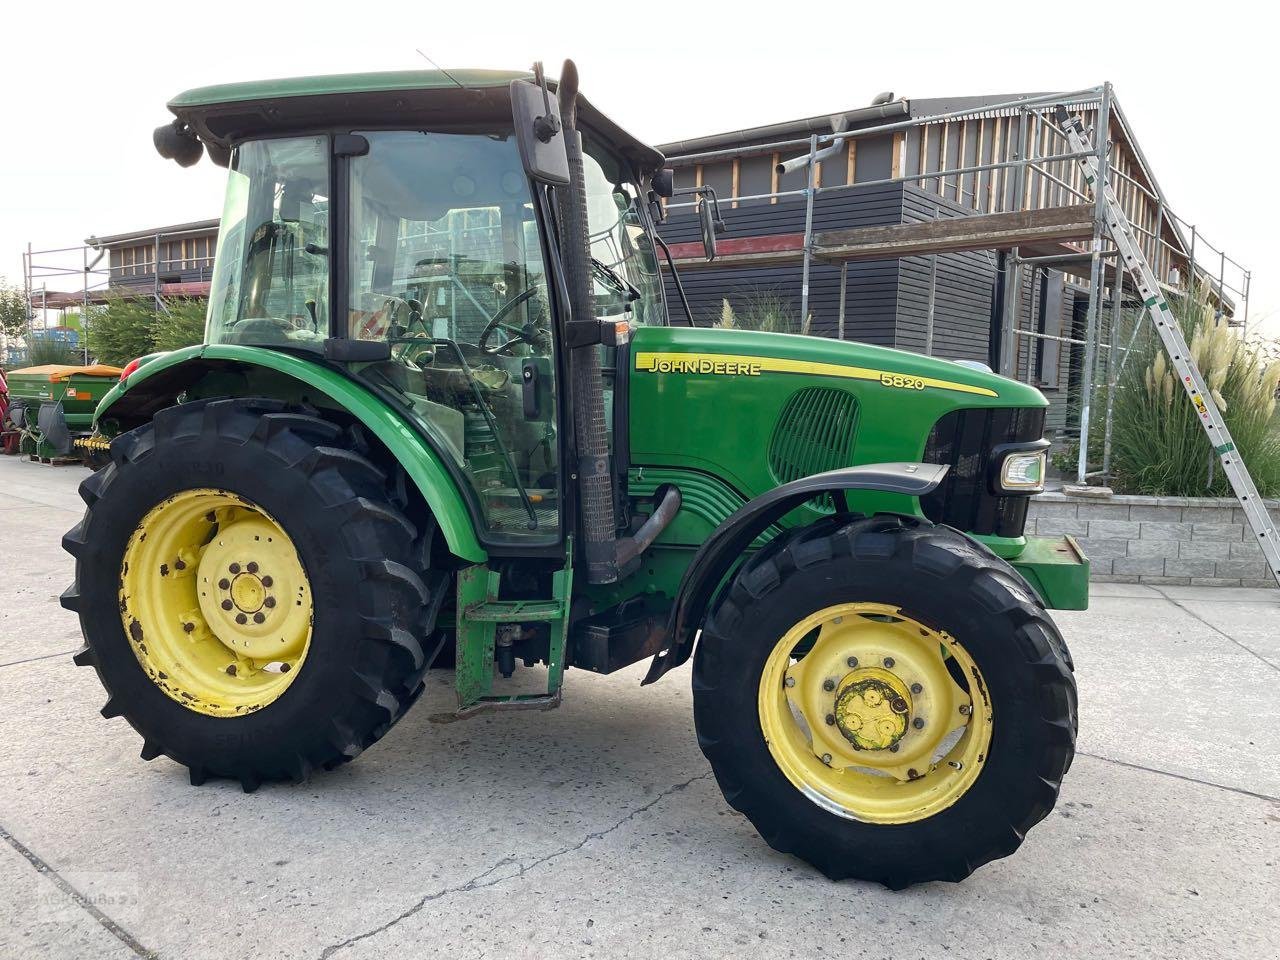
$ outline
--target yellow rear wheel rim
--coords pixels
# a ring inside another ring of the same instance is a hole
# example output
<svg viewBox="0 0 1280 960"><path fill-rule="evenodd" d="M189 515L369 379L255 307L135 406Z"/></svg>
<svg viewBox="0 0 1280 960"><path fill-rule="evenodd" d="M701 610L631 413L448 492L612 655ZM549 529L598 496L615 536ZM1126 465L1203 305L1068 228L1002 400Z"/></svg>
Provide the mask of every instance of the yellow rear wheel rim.
<svg viewBox="0 0 1280 960"><path fill-rule="evenodd" d="M983 677L965 648L948 634L928 628L892 605L860 602L826 607L799 621L778 641L766 661L759 685L758 708L761 729L773 759L788 780L818 806L844 818L873 823L902 824L928 819L955 803L975 783L989 754L994 715Z"/></svg>
<svg viewBox="0 0 1280 960"><path fill-rule="evenodd" d="M309 580L292 541L275 518L246 498L222 489L200 488L181 492L159 503L142 519L127 543L120 570L120 609L125 632L139 663L157 688L188 709L215 717L241 716L262 708L280 697L295 678L307 654L312 633L313 603Z"/></svg>

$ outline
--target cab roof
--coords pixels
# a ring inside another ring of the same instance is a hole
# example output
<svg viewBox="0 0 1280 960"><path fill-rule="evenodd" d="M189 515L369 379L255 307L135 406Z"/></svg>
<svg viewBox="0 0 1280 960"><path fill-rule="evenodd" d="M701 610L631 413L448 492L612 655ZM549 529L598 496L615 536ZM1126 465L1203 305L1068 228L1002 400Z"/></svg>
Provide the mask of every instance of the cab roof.
<svg viewBox="0 0 1280 960"><path fill-rule="evenodd" d="M510 86L513 81L534 79L530 72L472 69L448 70L415 70L312 76L214 85L188 90L169 100L168 109L197 133L202 141L226 148L253 137L334 127L360 128L364 126L443 126L462 130L491 128L493 123L511 121ZM663 166L663 154L629 134L579 95L578 110L580 124L622 152L644 175Z"/></svg>

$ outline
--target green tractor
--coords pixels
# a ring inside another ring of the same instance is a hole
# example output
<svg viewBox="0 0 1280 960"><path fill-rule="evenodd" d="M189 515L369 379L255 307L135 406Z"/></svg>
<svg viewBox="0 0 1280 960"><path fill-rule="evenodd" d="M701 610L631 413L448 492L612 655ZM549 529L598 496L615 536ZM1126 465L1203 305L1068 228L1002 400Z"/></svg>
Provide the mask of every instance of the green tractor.
<svg viewBox="0 0 1280 960"><path fill-rule="evenodd" d="M1073 542L1023 536L1029 496L1043 487L1045 400L1035 389L959 363L813 337L699 327L665 303L657 223L673 187L661 153L630 136L581 97L569 62L556 83L535 72L425 71L318 77L209 87L178 95L155 139L160 154L189 166L206 153L230 172L203 345L134 360L95 411L111 462L81 484L86 516L63 540L77 568L62 605L78 613L86 642L75 662L94 667L109 696L102 715L124 718L141 734L143 759L165 755L189 768L192 783L231 777L247 789L347 763L382 737L415 702L433 665L455 668L458 714L558 706L566 667L605 675L649 659L648 684L691 659L697 737L725 796L775 848L805 859L831 878L863 878L893 886L964 877L981 864L1008 855L1052 808L1074 752L1076 695L1069 654L1046 609L1086 606L1088 563ZM704 190L700 205L708 256L715 255L714 199Z"/></svg>

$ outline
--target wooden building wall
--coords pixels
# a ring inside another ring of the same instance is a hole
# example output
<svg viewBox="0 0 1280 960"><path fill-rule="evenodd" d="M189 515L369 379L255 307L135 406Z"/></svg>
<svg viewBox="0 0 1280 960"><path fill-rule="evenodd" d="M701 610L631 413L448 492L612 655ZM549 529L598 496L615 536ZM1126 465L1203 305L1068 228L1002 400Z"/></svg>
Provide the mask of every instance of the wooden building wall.
<svg viewBox="0 0 1280 960"><path fill-rule="evenodd" d="M849 262L846 288L845 339L923 352L925 347L929 296L930 256L897 260ZM934 292L933 354L948 359L988 360L994 287L997 277L995 256L985 252L938 255ZM964 208L899 183L868 186L818 197L814 215L816 229L835 229L926 220L936 215L961 216ZM697 324L717 323L726 298L739 311L749 297L764 295L789 299L798 320L802 271L798 263L772 267L688 268L680 272ZM803 232L805 209L801 198L785 198L777 202L743 201L737 207L721 204L729 238ZM838 335L840 267L815 261L811 268L810 296L811 334L833 337ZM659 232L670 243L692 242L700 238L697 220L687 208L674 207ZM677 323L683 314L673 285L668 277L668 307Z"/></svg>
<svg viewBox="0 0 1280 960"><path fill-rule="evenodd" d="M895 177L900 181L819 196L815 204L815 231L1085 203L1088 193L1075 160L1045 161L1025 172L1020 198L1014 168L947 175L946 170L1006 162L1019 153L1017 111L981 111L963 118L926 124L883 136L849 141L843 151L818 165L817 186L860 184ZM1002 280L995 250L848 264L845 338L923 352L926 343L930 276L935 259L933 355L989 362L997 286ZM677 186L712 185L718 194L731 237L803 232L804 205L802 196L744 199L762 194L803 189L806 173L775 174L776 163L804 153L803 146L765 154L746 142L737 157L688 165L673 157ZM1119 116L1113 114L1111 183L1158 275L1169 281L1175 268L1185 274L1187 267L1177 234L1160 220L1153 186ZM1054 433L1078 428L1078 413L1068 397L1078 396L1082 348L1071 344L1019 336L1016 376L1038 387L1050 402L1046 427ZM715 323L725 298L732 303L759 290L791 298L799 306L801 270L796 265L783 267L689 270L682 273L697 323ZM1025 271L1019 298L1019 327L1081 340L1087 294L1080 282L1058 271ZM835 337L839 295L839 267L813 263L810 294L813 334ZM1029 155L1041 157L1069 151L1066 142L1047 126L1027 120ZM696 218L675 210L660 232L670 243L698 240ZM1089 130L1097 123L1097 107L1073 106ZM674 319L683 314L670 286L669 304ZM924 172L942 172L942 176L911 180Z"/></svg>

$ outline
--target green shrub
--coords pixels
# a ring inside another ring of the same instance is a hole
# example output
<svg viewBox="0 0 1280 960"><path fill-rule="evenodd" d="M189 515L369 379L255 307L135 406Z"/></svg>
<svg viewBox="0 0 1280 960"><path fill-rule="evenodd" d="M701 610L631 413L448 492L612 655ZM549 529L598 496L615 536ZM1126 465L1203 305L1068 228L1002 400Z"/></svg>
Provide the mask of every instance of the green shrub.
<svg viewBox="0 0 1280 960"><path fill-rule="evenodd" d="M123 366L133 359L154 351L154 336L155 308L150 298L128 298L112 295L91 320L89 335L90 352L102 363Z"/></svg>
<svg viewBox="0 0 1280 960"><path fill-rule="evenodd" d="M91 353L102 363L123 366L136 357L162 350L171 350L201 342L204 331L205 301L189 299L166 301L166 310L157 310L152 298L112 296L90 319L89 343Z"/></svg>
<svg viewBox="0 0 1280 960"><path fill-rule="evenodd" d="M165 351L178 349L202 342L205 328L206 300L181 299L167 301L168 313L159 312L156 316L153 328L155 349Z"/></svg>
<svg viewBox="0 0 1280 960"><path fill-rule="evenodd" d="M61 341L42 337L31 339L25 352L26 356L22 366L65 365L73 365L81 363L83 358L80 351Z"/></svg>
<svg viewBox="0 0 1280 960"><path fill-rule="evenodd" d="M1112 425L1112 487L1118 492L1152 495L1191 496L1230 496L1231 490L1197 416L1148 321L1138 337L1117 382ZM1227 423L1238 450L1263 495L1280 494L1280 424L1276 416L1276 391L1280 376L1280 361L1269 360L1261 345L1242 342L1234 330L1216 318L1203 289L1195 296L1170 301L1190 346L1190 351ZM1102 436L1105 398L1095 406L1091 435Z"/></svg>
<svg viewBox="0 0 1280 960"><path fill-rule="evenodd" d="M810 332L812 318L811 314L802 321L795 310L792 300L766 288L757 288L735 296L736 306L727 299L723 299L719 319L712 325L725 329L736 329L783 333L806 334Z"/></svg>

